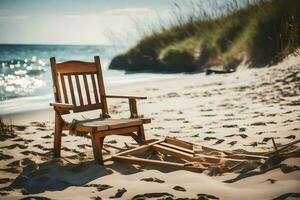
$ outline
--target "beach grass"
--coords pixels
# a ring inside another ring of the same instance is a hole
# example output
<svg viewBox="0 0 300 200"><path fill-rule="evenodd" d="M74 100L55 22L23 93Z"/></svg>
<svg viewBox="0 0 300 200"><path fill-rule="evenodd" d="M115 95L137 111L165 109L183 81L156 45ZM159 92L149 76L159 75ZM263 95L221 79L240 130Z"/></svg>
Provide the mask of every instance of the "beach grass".
<svg viewBox="0 0 300 200"><path fill-rule="evenodd" d="M235 68L243 62L252 67L261 67L278 63L288 55L292 53L299 54L300 38L300 18L299 14L300 4L295 0L275 0L271 1L263 1L238 9L237 4L232 3L228 5L226 14L216 17L207 16L206 14L196 15L192 15L184 18L175 12L174 17L177 22L170 27L166 28L162 28L158 31L154 31L140 40L137 45L132 48L122 55L116 56L112 61L110 65L110 69L121 69L137 71L168 72L189 72L202 71L211 66L221 66L226 69Z"/></svg>

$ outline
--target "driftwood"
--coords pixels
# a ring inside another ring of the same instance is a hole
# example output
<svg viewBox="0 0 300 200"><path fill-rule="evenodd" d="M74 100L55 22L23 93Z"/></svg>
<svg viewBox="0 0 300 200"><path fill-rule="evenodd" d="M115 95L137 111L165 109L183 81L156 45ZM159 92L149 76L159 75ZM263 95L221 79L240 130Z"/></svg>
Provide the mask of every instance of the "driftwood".
<svg viewBox="0 0 300 200"><path fill-rule="evenodd" d="M276 147L276 151L265 153L257 153L257 154L249 152L241 153L235 153L216 149L200 145L197 145L176 139L168 137L162 140L155 140L141 146L115 154L107 160L110 160L145 166L157 166L170 168L180 170L186 170L196 172L202 172L208 169L208 173L212 175L219 174L226 172L242 172L252 170L269 162L274 156L286 151L290 147L299 142L300 140L287 144L280 148ZM169 161L165 159L170 157L174 157L176 161ZM155 159L151 159L152 155L160 155ZM142 154L150 153L145 159Z"/></svg>
<svg viewBox="0 0 300 200"><path fill-rule="evenodd" d="M221 74L232 73L236 71L232 69L225 70L219 69L214 69L210 68L206 70L206 75L215 74Z"/></svg>

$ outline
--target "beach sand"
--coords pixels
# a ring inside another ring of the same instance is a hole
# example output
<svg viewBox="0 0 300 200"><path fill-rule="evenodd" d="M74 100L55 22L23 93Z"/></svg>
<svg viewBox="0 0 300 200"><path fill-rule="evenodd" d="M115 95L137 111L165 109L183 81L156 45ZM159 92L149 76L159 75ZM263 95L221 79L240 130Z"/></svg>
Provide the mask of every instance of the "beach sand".
<svg viewBox="0 0 300 200"><path fill-rule="evenodd" d="M115 198L124 199L174 199L178 198L195 199L273 199L278 197L282 199L300 197L300 155L285 160L270 170L263 173L258 169L252 171L256 173L227 173L210 175L206 172L196 173L182 170L176 171L164 168L135 166L110 161L101 166L94 162L90 139L72 136L65 132L62 139L62 159L52 159L54 113L50 108L45 110L15 114L4 116L4 122L12 122L15 126L16 135L10 138L0 142L0 199L19 199L27 197L36 197L36 199L105 199ZM178 76L159 80L134 83L118 86L107 87L105 93L123 95L131 94L147 96L148 100L139 100L138 105L139 113L151 118L153 123L145 125L146 139L159 139L169 136L190 142L224 150L242 149L254 152L266 152L274 150L271 138L273 137L278 146L300 139L300 56L288 58L280 64L267 68L241 70L231 74L225 74L205 76L204 74L179 74ZM128 148L137 146L130 137L110 136L105 139L104 147L113 154ZM129 108L126 100L108 100L111 115L116 118L129 116ZM94 112L83 114L87 118L99 115L99 113ZM104 156L110 155L104 150ZM77 117L82 117L80 113Z"/></svg>

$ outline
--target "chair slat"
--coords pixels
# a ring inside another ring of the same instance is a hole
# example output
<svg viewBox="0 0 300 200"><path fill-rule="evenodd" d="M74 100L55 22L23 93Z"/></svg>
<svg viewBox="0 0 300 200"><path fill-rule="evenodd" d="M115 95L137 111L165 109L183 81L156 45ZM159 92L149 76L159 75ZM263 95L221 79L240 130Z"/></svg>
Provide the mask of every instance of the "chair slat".
<svg viewBox="0 0 300 200"><path fill-rule="evenodd" d="M80 105L83 106L84 105L83 100L81 88L80 86L79 75L75 75L76 84L77 86L77 90L79 97Z"/></svg>
<svg viewBox="0 0 300 200"><path fill-rule="evenodd" d="M97 69L95 63L86 62L80 61L66 61L68 62L58 63L56 64L56 68L57 72L64 74L75 73L92 73L97 72Z"/></svg>
<svg viewBox="0 0 300 200"><path fill-rule="evenodd" d="M100 103L99 100L97 87L94 75L95 74L91 74L91 77L93 85L93 89L96 103Z"/></svg>
<svg viewBox="0 0 300 200"><path fill-rule="evenodd" d="M73 105L77 106L76 105L76 102L74 90L72 79L72 76L70 75L68 75L69 89L70 87L71 96Z"/></svg>
<svg viewBox="0 0 300 200"><path fill-rule="evenodd" d="M85 88L87 99L88 104L91 104L91 100L90 96L89 87L87 79L86 74L83 74L83 77Z"/></svg>
<svg viewBox="0 0 300 200"><path fill-rule="evenodd" d="M65 82L64 75L59 74L61 75L60 76L62 87L64 98L65 103L69 104L67 103L69 103L68 98L66 87Z"/></svg>

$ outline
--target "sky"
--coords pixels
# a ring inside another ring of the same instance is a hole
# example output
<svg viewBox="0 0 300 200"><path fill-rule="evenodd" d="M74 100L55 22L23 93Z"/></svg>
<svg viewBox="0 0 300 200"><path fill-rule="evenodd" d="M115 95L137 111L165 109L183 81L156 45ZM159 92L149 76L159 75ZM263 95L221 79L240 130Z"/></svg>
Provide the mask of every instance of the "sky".
<svg viewBox="0 0 300 200"><path fill-rule="evenodd" d="M146 27L153 22L151 21L159 16L166 16L170 7L170 0L0 0L0 43L29 44L112 44L122 40L126 40L136 38L144 30L136 30L141 28L143 23Z"/></svg>
<svg viewBox="0 0 300 200"><path fill-rule="evenodd" d="M256 0L155 0L0 0L0 44L116 44L125 46L129 46L133 44L146 33L149 33L153 28L157 29L162 23L166 28L174 18L172 11L176 10L185 16L193 10L196 14L201 13L204 9L210 15L217 15L226 11L226 4L233 3L236 8L236 4L243 5L247 2ZM195 2L197 2L199 7L195 10Z"/></svg>

